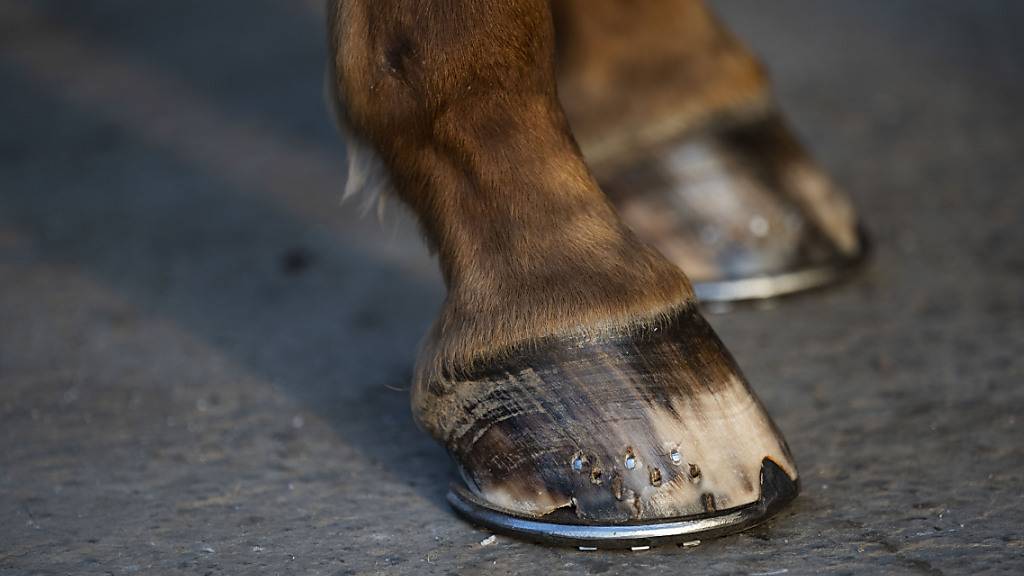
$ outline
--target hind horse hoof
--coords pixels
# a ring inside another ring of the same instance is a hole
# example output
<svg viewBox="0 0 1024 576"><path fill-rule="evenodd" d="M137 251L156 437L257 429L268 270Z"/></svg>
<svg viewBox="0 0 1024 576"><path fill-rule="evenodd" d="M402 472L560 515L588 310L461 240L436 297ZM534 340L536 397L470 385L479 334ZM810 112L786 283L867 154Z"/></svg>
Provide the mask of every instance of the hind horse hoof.
<svg viewBox="0 0 1024 576"><path fill-rule="evenodd" d="M867 238L849 201L808 156L776 111L764 116L714 124L660 146L611 170L597 170L602 186L619 209L620 215L636 234L686 271L701 302L718 302L769 298L821 287L841 280L860 264L868 252Z"/></svg>

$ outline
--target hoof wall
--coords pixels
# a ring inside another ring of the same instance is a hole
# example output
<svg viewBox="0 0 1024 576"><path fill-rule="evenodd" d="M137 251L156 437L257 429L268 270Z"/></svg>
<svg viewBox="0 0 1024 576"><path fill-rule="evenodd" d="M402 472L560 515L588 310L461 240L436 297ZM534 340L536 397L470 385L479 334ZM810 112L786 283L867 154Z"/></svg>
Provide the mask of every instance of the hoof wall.
<svg viewBox="0 0 1024 576"><path fill-rule="evenodd" d="M736 533L762 523L795 498L799 490L799 483L791 478L771 460L767 458L762 461L760 480L760 497L757 501L737 507L714 512L648 522L612 524L598 523L574 523L525 517L488 504L463 486L453 484L446 498L457 513L471 523L499 533L534 542L562 546L577 547L582 550L613 549L633 549L666 544L678 544Z"/></svg>
<svg viewBox="0 0 1024 576"><path fill-rule="evenodd" d="M858 228L859 246L858 252L844 259L840 259L821 265L813 266L776 273L739 278L715 280L698 280L693 282L694 290L699 301L703 303L722 303L769 299L799 293L829 286L840 282L856 271L865 261L870 251L870 244L863 228Z"/></svg>

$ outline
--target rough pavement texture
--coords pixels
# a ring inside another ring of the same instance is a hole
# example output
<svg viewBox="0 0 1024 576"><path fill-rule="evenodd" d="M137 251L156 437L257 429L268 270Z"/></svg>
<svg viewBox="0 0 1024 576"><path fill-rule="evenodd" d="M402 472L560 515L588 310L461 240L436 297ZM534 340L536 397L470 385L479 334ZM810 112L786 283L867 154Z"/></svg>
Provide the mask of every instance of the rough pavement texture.
<svg viewBox="0 0 1024 576"><path fill-rule="evenodd" d="M786 434L802 469L804 492L795 504L765 527L718 541L632 553L583 553L488 537L455 518L442 499L451 472L444 453L414 427L406 404L413 352L444 294L432 263L405 222L360 217L357 205L339 206L345 155L321 105L323 37L319 2L5 2L0 9L0 523L0 574L227 574L634 573L642 569L657 574L1024 573L1024 234L1024 50L1018 36L1024 4L1013 1L716 2L723 15L766 59L797 130L861 208L877 243L873 264L855 280L837 289L711 318Z"/></svg>

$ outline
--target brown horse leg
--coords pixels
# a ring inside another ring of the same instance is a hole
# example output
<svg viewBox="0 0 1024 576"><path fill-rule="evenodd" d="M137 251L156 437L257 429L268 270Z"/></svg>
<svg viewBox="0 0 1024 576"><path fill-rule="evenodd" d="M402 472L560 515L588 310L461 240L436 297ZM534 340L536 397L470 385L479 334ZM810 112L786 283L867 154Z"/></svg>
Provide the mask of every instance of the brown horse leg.
<svg viewBox="0 0 1024 576"><path fill-rule="evenodd" d="M680 270L638 240L625 228L587 169L556 98L552 17L546 0L454 0L450 1L344 0L331 7L332 68L341 121L362 158L379 162L398 196L413 209L438 256L449 296L422 351L412 391L415 418L451 452L463 471L468 491L452 498L474 519L520 517L613 523L663 520L747 505L753 516L765 515L764 478L785 479L772 485L792 488L797 471L782 440L721 343L693 307L690 286ZM738 529L743 523L734 519L717 526Z"/></svg>
<svg viewBox="0 0 1024 576"><path fill-rule="evenodd" d="M702 0L652 0L631 3L620 0L555 0L559 43L559 91L573 130L592 169L632 230L686 270L702 299L727 300L769 296L816 286L839 278L864 253L853 208L803 150L773 107L769 85L757 60L723 26Z"/></svg>

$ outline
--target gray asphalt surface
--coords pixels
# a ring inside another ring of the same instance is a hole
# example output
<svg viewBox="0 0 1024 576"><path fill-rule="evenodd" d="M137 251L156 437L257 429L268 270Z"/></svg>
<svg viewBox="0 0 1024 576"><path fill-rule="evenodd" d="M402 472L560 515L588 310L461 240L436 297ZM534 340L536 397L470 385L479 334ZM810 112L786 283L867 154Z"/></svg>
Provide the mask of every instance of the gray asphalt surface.
<svg viewBox="0 0 1024 576"><path fill-rule="evenodd" d="M338 205L345 175L344 152L322 105L323 30L319 2L51 2L4 1L0 13L0 574L628 574L937 574L1024 573L1024 114L1024 44L1019 37L1024 3L1005 1L714 2L723 15L766 61L776 80L780 101L808 145L854 198L875 238L875 259L855 280L835 289L711 318L785 433L801 468L804 491L795 504L765 527L697 546L630 553L583 553L488 537L454 517L442 500L451 472L445 453L416 428L409 415L406 392L415 348L444 295L438 274L406 220L360 216L358 203Z"/></svg>

